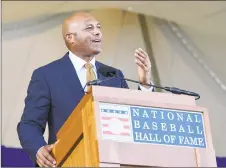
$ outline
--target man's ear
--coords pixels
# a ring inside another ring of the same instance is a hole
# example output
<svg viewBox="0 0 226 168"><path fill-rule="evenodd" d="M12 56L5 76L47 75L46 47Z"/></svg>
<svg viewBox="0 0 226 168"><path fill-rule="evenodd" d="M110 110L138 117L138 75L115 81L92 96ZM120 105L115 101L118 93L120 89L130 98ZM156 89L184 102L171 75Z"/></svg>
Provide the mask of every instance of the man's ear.
<svg viewBox="0 0 226 168"><path fill-rule="evenodd" d="M77 34L75 32L74 34L70 33L68 34L66 34L65 38L68 43L73 44L75 40L76 39L74 39Z"/></svg>

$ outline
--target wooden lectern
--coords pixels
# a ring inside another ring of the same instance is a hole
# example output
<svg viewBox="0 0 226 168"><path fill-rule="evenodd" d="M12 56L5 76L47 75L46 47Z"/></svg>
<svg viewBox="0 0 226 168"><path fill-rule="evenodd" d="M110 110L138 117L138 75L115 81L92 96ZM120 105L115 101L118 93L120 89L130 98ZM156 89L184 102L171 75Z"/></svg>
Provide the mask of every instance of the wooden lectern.
<svg viewBox="0 0 226 168"><path fill-rule="evenodd" d="M57 134L58 143L55 144L52 153L56 159L58 167L121 167L130 166L135 167L144 166L149 167L153 166L164 167L216 167L215 151L213 147L209 120L206 108L196 106L194 97L182 95L176 95L169 93L145 92L145 91L106 87L100 86L93 86L90 93L86 94ZM199 122L201 118L198 119L198 112L203 120L203 131L198 130L200 126L194 126ZM198 137L202 133L205 137L205 147L194 147L194 145L204 145L203 139ZM151 137L151 133L144 133L151 130L154 132L156 131L155 137ZM153 122L151 127L143 123L148 121ZM164 114L164 108L168 118L167 120L162 118ZM185 114L186 111L197 112L193 114ZM148 118L144 115L150 115L152 111L152 118ZM175 113L166 110L180 110ZM191 137L186 140L182 134ZM175 129L180 121L182 126ZM142 117L137 113L143 110ZM192 137L196 131L197 139ZM185 128L190 128L189 132L185 132ZM187 115L187 119L181 118ZM178 119L178 122L172 123ZM192 117L196 117L196 121ZM166 134L164 132L171 131ZM151 111L147 108L152 108ZM155 117L159 115L158 119Z"/></svg>

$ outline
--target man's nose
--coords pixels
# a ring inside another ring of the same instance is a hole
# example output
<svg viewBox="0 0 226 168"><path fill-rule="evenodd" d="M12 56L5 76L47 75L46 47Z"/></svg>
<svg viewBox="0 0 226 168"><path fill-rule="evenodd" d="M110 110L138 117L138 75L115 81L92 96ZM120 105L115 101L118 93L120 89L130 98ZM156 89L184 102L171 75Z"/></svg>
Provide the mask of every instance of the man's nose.
<svg viewBox="0 0 226 168"><path fill-rule="evenodd" d="M97 36L101 36L101 31L100 30L96 28L94 31L94 35Z"/></svg>

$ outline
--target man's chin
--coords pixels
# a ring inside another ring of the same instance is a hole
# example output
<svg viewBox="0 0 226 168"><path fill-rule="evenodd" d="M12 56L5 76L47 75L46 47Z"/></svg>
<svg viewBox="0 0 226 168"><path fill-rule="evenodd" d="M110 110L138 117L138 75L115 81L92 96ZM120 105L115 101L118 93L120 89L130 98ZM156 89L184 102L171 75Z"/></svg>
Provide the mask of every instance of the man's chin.
<svg viewBox="0 0 226 168"><path fill-rule="evenodd" d="M93 50L92 54L93 52L93 55L97 55L101 53L103 51L100 49L97 49Z"/></svg>

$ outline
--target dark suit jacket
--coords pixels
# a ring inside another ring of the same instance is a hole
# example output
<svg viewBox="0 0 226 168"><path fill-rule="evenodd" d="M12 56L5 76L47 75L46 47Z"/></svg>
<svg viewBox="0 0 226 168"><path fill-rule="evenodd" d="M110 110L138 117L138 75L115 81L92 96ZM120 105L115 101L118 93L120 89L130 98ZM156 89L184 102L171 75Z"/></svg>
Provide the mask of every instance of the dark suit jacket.
<svg viewBox="0 0 226 168"><path fill-rule="evenodd" d="M17 129L18 135L22 146L25 151L30 157L35 164L36 158L36 154L39 148L47 144L44 140L43 135L47 122L49 127L49 135L48 144L53 144L56 140L56 135L58 131L61 127L82 98L85 94L72 63L67 52L67 54L60 59L53 62L37 69L33 73L28 88L27 92L27 96L25 100L25 106L23 114L21 120L18 124ZM122 80L118 79L114 79L101 83L102 86L116 87L121 88L129 88L126 82ZM96 67L97 69L102 66L107 66L97 61L96 62ZM123 77L122 71L118 70L116 76ZM105 77L97 73L99 79L105 79Z"/></svg>

